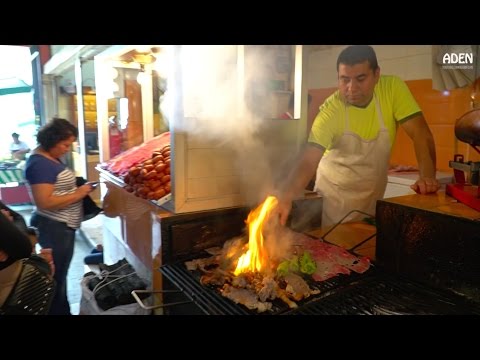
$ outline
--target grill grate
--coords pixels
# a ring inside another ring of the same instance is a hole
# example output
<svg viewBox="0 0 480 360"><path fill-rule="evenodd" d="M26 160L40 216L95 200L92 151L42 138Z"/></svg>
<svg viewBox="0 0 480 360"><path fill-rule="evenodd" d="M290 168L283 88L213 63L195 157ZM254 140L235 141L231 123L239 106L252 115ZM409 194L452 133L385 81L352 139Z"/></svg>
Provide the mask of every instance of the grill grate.
<svg viewBox="0 0 480 360"><path fill-rule="evenodd" d="M367 279L356 285L339 290L330 296L314 303L310 303L303 307L291 312L292 314L311 315L328 315L332 314L341 315L362 315L414 314L419 315L447 314L451 315L480 314L480 304L471 302L465 298L453 293L427 287L399 277L391 277L386 274L377 274L377 276Z"/></svg>
<svg viewBox="0 0 480 360"><path fill-rule="evenodd" d="M308 281L310 288L320 290L320 294L314 295L305 300L298 302L299 308L290 310L287 305L277 298L272 303L272 310L259 314L254 310L250 310L241 304L237 304L221 295L218 288L206 286L200 283L201 272L197 271L192 272L187 270L183 262L179 262L169 265L165 265L160 268L161 273L186 295L204 313L210 315L343 315L374 314L380 315L395 314L476 314L480 315L480 305L452 292L434 289L398 276L393 276L372 267L364 274L339 275L326 281L320 282Z"/></svg>
<svg viewBox="0 0 480 360"><path fill-rule="evenodd" d="M187 270L183 262L178 262L173 264L160 267L161 273L179 289L206 314L213 315L248 315L281 314L286 313L291 310L283 301L277 299L272 302L272 311L268 311L260 314L255 310L250 310L241 304L237 304L221 295L217 287L206 286L200 283L201 272L197 271L192 272ZM345 275L341 274L334 278L321 282L307 281L311 289L321 290L319 294L310 296L308 299L298 302L299 307L330 295L338 289L353 285L361 279L373 276L374 270L370 269L367 273L361 274L352 273L351 275Z"/></svg>

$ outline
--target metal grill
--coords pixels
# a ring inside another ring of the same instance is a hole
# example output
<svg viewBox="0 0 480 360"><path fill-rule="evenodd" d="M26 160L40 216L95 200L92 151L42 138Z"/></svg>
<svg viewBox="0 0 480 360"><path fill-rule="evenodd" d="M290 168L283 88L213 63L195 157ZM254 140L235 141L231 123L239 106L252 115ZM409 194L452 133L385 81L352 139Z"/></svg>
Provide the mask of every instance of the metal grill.
<svg viewBox="0 0 480 360"><path fill-rule="evenodd" d="M160 272L179 289L206 314L213 315L258 315L257 311L248 309L244 306L236 303L222 296L217 287L206 286L200 283L201 272L197 271L192 272L187 270L183 262L177 262L177 263L160 267ZM307 281L311 289L320 290L319 294L310 297L297 303L301 307L304 305L326 297L338 290L358 283L360 279L372 277L375 271L371 269L366 273L362 274L340 275L334 278L321 282ZM270 314L283 314L292 310L280 299L277 299L272 302L272 310L267 312L262 313L259 315Z"/></svg>
<svg viewBox="0 0 480 360"><path fill-rule="evenodd" d="M480 294L478 289L479 257L477 238L471 236L478 228L477 223L459 234L452 234L448 228L443 229L455 242L450 246L439 246L435 239L419 242L414 251L405 252L405 247L400 246L396 237L401 231L392 231L386 226L391 231L389 244L384 240L377 249L377 259L383 259L363 274L340 275L323 282L306 281L312 290L321 290L319 293L297 303L298 308L292 310L280 299L272 300L272 309L259 315L309 315L412 314L416 315L441 314L450 314L454 315L473 314L480 315ZM175 287L181 290L180 300L190 300L186 314L193 309L198 313L220 315L258 315L259 313L222 296L218 287L203 285L200 280L202 275L200 271L191 272L185 268L184 261L206 257L210 255L198 251L208 247L205 239L210 240L207 232L202 232L201 241L189 241L192 228L184 226L183 236L179 236L182 251L180 255L187 255L180 261L178 250L166 258L160 270L164 276L169 288ZM354 251L369 238L347 250L357 256ZM406 244L410 244L409 238L401 239ZM198 227L199 231L205 226L203 221ZM331 244L325 237L328 232L322 236L324 241ZM403 217L394 215L395 220ZM215 245L219 245L220 241L216 241ZM172 313L180 313L172 309Z"/></svg>
<svg viewBox="0 0 480 360"><path fill-rule="evenodd" d="M373 268L363 274L340 275L329 280L320 282L308 281L310 288L320 290L320 293L298 303L298 309L291 309L278 298L272 302L272 310L259 314L255 310L251 310L222 296L217 288L204 285L200 283L200 271L191 272L187 270L183 262L170 265L165 265L160 268L161 273L186 295L203 313L211 315L338 315L344 314L348 315L373 314L381 315L394 314L415 314L419 315L428 314L475 314L480 315L480 304L474 302L448 291L430 288L418 283L396 276L392 276L377 269Z"/></svg>
<svg viewBox="0 0 480 360"><path fill-rule="evenodd" d="M440 314L451 315L480 314L480 304L472 302L465 298L452 293L436 289L398 277L391 277L385 274L378 274L374 277L362 280L362 282L348 288L340 289L330 296L319 301L310 303L303 307L292 312L293 314L310 315L328 315L332 314L339 315L395 315L406 314L427 315Z"/></svg>

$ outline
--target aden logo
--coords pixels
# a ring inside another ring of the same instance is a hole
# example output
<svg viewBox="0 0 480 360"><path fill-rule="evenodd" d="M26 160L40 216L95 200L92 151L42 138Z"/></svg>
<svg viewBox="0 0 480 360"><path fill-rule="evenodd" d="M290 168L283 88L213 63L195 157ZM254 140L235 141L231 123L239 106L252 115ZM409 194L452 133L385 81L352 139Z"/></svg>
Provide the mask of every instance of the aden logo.
<svg viewBox="0 0 480 360"><path fill-rule="evenodd" d="M460 52L456 53L452 52L450 53L444 53L442 60L442 69L473 69L473 53L469 52Z"/></svg>
<svg viewBox="0 0 480 360"><path fill-rule="evenodd" d="M473 64L473 53L458 53L460 54L452 53L445 53L443 57L443 64Z"/></svg>

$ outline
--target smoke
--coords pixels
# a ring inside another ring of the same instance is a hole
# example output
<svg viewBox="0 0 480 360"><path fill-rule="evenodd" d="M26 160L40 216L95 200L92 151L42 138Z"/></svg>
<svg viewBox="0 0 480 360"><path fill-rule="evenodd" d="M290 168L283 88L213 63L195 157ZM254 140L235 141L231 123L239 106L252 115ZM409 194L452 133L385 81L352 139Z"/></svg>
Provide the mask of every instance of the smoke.
<svg viewBox="0 0 480 360"><path fill-rule="evenodd" d="M279 221L278 216L269 216L268 220L263 224L263 233L265 240L264 245L270 258L278 262L285 260L291 253L290 249L292 245L294 237L294 233L287 228L280 225Z"/></svg>
<svg viewBox="0 0 480 360"><path fill-rule="evenodd" d="M273 193L280 178L287 175L282 173L288 161L295 157L296 132L283 131L278 139L279 128L287 126L284 120L272 120L273 103L267 82L274 77L274 59L271 54L275 47L261 46L246 46L243 53L241 47L232 45L213 46L207 45L195 45L178 47L175 56L178 60L172 74L173 82L167 86L172 90L165 93L164 105L172 110L167 111L174 123L175 131L187 134L190 147L208 149L215 148L232 154L231 164L240 183L239 187L247 205L257 204ZM176 95L181 93L181 98Z"/></svg>

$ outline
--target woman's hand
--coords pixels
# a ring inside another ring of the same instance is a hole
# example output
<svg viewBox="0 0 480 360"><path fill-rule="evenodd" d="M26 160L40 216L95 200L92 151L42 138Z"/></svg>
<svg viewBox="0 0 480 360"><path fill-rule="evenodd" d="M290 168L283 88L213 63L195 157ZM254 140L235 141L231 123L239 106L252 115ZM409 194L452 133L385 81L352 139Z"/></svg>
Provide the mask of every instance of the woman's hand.
<svg viewBox="0 0 480 360"><path fill-rule="evenodd" d="M95 188L88 183L85 184L77 188L77 190L81 195L82 193L82 198L86 196L94 190Z"/></svg>

